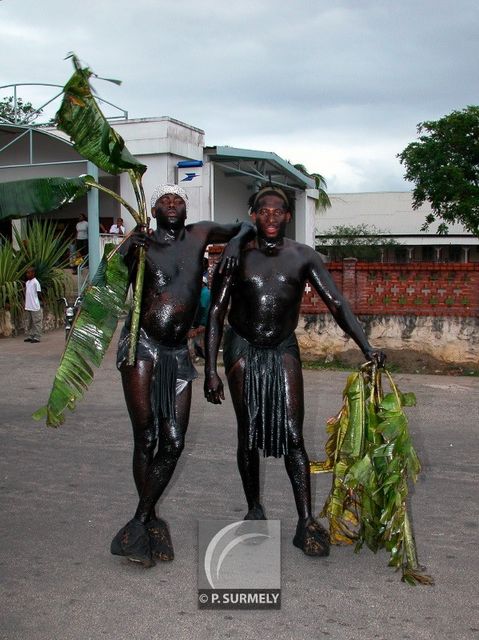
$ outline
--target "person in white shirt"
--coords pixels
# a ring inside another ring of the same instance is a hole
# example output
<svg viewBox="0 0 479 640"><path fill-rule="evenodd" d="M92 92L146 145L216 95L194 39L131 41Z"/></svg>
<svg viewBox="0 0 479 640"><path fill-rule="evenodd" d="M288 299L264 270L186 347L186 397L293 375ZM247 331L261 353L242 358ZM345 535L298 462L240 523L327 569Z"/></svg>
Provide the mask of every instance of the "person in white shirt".
<svg viewBox="0 0 479 640"><path fill-rule="evenodd" d="M42 332L43 312L41 305L42 301L41 286L39 282L35 277L36 273L34 267L27 268L26 276L27 278L25 288L25 333L26 335L25 342L36 343L40 342Z"/></svg>
<svg viewBox="0 0 479 640"><path fill-rule="evenodd" d="M78 252L79 250L84 258L88 252L88 225L87 218L84 214L80 214L78 223L76 225L76 248Z"/></svg>
<svg viewBox="0 0 479 640"><path fill-rule="evenodd" d="M109 233L111 234L124 235L125 233L125 229L124 225L123 220L120 216L116 221L116 224L113 224L110 228Z"/></svg>

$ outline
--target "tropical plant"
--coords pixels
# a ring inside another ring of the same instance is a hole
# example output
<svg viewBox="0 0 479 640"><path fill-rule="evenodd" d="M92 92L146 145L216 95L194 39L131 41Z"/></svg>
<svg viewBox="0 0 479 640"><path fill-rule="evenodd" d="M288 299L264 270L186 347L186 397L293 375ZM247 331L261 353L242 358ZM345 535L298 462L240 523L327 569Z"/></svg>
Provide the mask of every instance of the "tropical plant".
<svg viewBox="0 0 479 640"><path fill-rule="evenodd" d="M26 267L22 265L14 248L10 241L5 240L0 247L0 311L2 315L9 310L14 324L22 316L24 307L22 278L25 276Z"/></svg>
<svg viewBox="0 0 479 640"><path fill-rule="evenodd" d="M0 312L10 311L12 322L17 326L23 314L24 304L24 277L28 267L34 267L37 277L41 284L43 296L47 307L57 318L62 314L57 299L64 296L68 281L68 277L63 269L67 263L65 256L68 246L68 240L56 233L56 225L50 221L34 221L23 237L14 227L15 240L19 248L15 250L11 241L5 240L0 247Z"/></svg>
<svg viewBox="0 0 479 640"><path fill-rule="evenodd" d="M316 208L321 208L325 209L331 207L331 203L329 197L326 192L327 186L326 180L321 174L315 173L309 173L305 166L302 164L295 164L293 167L305 175L309 177L314 179L315 183L315 187L318 191L319 195L318 199L316 203Z"/></svg>
<svg viewBox="0 0 479 640"><path fill-rule="evenodd" d="M418 562L415 543L407 508L408 479L415 481L420 470L420 464L409 434L408 423L403 407L416 404L415 394L400 392L389 373L384 371L391 390L388 394L383 392L381 371L374 366L368 365L349 376L343 395L344 403L338 415L328 421L327 429L329 436L326 446L326 462L311 462L311 473L331 471L333 475L332 487L321 515L328 517L330 524L330 536L332 544L351 544L355 542L357 552L364 543L373 551L384 548L391 554L389 564L402 572L402 579L410 584L433 584L432 579L424 573Z"/></svg>
<svg viewBox="0 0 479 640"><path fill-rule="evenodd" d="M373 225L360 224L355 226L339 225L333 227L316 236L316 250L327 254L331 260L340 260L344 258L352 257L362 260L376 260L380 258L382 250L400 244L392 238L386 237L389 232L377 228Z"/></svg>
<svg viewBox="0 0 479 640"><path fill-rule="evenodd" d="M416 184L413 193L413 207L417 208L427 201L431 206L432 212L426 218L423 228L425 230L437 220L442 220L438 226L438 233L446 234L450 223L460 223L471 233L479 238L479 106L469 106L459 111L454 111L436 121L426 121L416 125L420 140L411 143L398 155L400 162L406 166L405 178Z"/></svg>
<svg viewBox="0 0 479 640"><path fill-rule="evenodd" d="M20 265L25 271L29 267L35 267L36 277L40 282L46 306L56 317L60 317L62 313L62 308L57 300L65 295L69 279L67 274L64 270L68 265L68 251L69 239L64 233L58 233L56 224L49 220L34 220L27 228L26 233L22 235L14 227L14 235L19 248L17 256Z"/></svg>

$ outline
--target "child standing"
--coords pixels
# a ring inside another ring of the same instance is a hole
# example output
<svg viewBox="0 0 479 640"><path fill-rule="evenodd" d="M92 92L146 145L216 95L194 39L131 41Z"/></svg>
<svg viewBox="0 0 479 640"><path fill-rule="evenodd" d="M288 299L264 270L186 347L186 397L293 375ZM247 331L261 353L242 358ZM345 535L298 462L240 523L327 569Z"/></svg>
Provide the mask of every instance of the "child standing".
<svg viewBox="0 0 479 640"><path fill-rule="evenodd" d="M42 332L43 312L41 306L41 286L39 282L35 277L36 273L34 267L27 268L26 277L27 277L25 289L25 331L26 337L24 342L39 343Z"/></svg>

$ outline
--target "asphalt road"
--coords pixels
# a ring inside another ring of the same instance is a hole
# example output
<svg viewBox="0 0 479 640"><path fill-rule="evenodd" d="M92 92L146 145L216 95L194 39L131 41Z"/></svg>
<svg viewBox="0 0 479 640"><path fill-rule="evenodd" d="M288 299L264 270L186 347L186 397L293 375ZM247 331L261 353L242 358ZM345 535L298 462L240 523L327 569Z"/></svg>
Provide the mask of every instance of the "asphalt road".
<svg viewBox="0 0 479 640"><path fill-rule="evenodd" d="M334 547L328 559L309 559L291 544L295 523L294 503L282 461L268 459L264 464L264 501L269 517L282 520L282 607L280 611L199 611L197 607L197 519L242 518L245 507L235 461L235 426L230 398L219 408L203 401L201 378L194 383L194 397L186 448L160 507L170 525L177 557L148 570L109 554L110 538L134 513L136 498L131 472L131 432L111 349L88 394L63 427L55 431L32 421L31 413L45 402L62 348L63 334L59 331L46 335L39 345L24 344L22 338L0 340L1 402L1 453L0 636L1 640L197 639L311 639L442 639L467 640L479 638L478 539L479 380L475 378L414 375L395 375L402 391L415 391L419 406L408 410L412 435L424 469L410 499L420 561L436 579L435 587L407 587L387 564L387 554ZM304 371L307 405L305 428L307 447L312 458L322 457L325 436L324 421L339 410L346 372ZM330 476L313 476L315 508L318 513L329 488Z"/></svg>

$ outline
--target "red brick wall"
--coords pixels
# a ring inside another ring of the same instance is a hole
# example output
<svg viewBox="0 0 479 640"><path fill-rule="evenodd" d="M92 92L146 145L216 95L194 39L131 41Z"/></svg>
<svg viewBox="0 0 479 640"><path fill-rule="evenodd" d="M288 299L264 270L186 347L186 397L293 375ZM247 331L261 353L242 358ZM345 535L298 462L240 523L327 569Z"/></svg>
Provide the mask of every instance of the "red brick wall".
<svg viewBox="0 0 479 640"><path fill-rule="evenodd" d="M328 268L336 284L348 300L357 315L408 315L474 317L479 316L479 263L412 263L404 264L362 263L352 259L347 259L340 263L329 263ZM326 313L327 309L314 290L306 291L310 288L307 284L300 313L307 314Z"/></svg>

